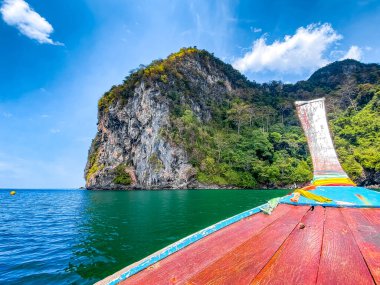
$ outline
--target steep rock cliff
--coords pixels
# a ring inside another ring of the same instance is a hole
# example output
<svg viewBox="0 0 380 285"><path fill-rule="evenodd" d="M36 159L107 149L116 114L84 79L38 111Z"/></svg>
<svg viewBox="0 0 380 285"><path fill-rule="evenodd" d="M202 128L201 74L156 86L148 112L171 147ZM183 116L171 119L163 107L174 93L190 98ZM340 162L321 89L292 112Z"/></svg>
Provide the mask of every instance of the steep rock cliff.
<svg viewBox="0 0 380 285"><path fill-rule="evenodd" d="M165 188L183 188L200 186L195 179L196 170L189 161L187 154L183 149L167 140L162 134L163 130L170 128L171 124L171 115L181 104L189 107L199 120L207 122L211 117L211 110L208 104L209 100L220 101L223 96L231 96L233 90L237 90L242 85L247 85L251 84L239 73L215 58L207 52L189 48L182 50L163 61L156 61L151 65L134 72L122 85L114 86L99 102L98 131L89 151L89 158L85 169L86 187L90 189L119 189L140 188L144 189Z"/></svg>

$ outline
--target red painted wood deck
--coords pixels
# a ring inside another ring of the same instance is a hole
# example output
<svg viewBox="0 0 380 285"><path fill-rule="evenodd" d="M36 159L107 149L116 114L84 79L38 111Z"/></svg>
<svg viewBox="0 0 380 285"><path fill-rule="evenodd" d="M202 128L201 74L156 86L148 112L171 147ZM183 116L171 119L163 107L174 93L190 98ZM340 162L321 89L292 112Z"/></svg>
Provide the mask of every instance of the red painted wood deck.
<svg viewBox="0 0 380 285"><path fill-rule="evenodd" d="M271 284L380 284L380 209L334 208L283 205L279 205L270 216L259 213L244 219L208 236L193 244L166 258L120 283L124 285L143 284Z"/></svg>

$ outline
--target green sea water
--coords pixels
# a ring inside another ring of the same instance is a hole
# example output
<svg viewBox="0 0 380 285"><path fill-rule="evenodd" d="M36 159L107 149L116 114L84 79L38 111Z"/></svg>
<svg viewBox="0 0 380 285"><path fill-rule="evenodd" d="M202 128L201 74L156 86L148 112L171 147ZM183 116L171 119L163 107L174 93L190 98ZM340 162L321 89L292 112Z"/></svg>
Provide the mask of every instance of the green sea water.
<svg viewBox="0 0 380 285"><path fill-rule="evenodd" d="M265 203L269 199L287 194L290 190L173 190L151 191L97 191L75 190L17 190L16 195L11 196L8 190L0 190L0 284L91 284L156 251L186 236L226 218Z"/></svg>

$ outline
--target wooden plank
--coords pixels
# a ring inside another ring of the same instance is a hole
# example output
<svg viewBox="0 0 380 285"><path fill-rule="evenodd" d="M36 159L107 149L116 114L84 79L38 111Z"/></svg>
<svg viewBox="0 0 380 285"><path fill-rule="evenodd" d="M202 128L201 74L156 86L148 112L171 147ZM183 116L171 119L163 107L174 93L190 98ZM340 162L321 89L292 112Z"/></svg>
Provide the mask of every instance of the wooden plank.
<svg viewBox="0 0 380 285"><path fill-rule="evenodd" d="M376 212L371 209L366 210L362 209L343 209L341 210L353 234L361 252L373 277L376 283L380 284L380 222L375 215L370 216Z"/></svg>
<svg viewBox="0 0 380 285"><path fill-rule="evenodd" d="M293 207L291 211L285 216L281 217L267 227L260 233L252 237L240 246L229 252L219 259L192 277L187 284L248 284L266 264L275 253L309 209L311 207Z"/></svg>
<svg viewBox="0 0 380 285"><path fill-rule="evenodd" d="M380 209L376 208L363 208L361 212L372 224L376 225L380 225Z"/></svg>
<svg viewBox="0 0 380 285"><path fill-rule="evenodd" d="M301 221L306 226L302 229L297 225L285 242L267 264L251 282L251 284L315 284L317 277L322 245L324 218L325 220L325 208L318 206L306 214Z"/></svg>
<svg viewBox="0 0 380 285"><path fill-rule="evenodd" d="M267 215L259 213L244 219L210 235L166 258L135 275L134 275L120 283L124 285L131 284L178 284L187 280L192 274L202 269L228 251L236 247L248 239L279 218L287 214L294 206L279 205L271 215Z"/></svg>
<svg viewBox="0 0 380 285"><path fill-rule="evenodd" d="M349 227L346 222L339 208L326 208L326 219L324 227L324 231L322 251L317 281L317 284L343 284L347 285L368 284L374 284L374 282Z"/></svg>

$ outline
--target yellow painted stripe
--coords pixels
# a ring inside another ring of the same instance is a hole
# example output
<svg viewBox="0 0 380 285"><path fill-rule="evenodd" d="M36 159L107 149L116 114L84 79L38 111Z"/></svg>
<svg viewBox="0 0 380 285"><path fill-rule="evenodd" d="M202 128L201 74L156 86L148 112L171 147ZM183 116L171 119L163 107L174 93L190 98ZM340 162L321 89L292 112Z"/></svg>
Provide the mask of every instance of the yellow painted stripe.
<svg viewBox="0 0 380 285"><path fill-rule="evenodd" d="M328 179L322 179L316 180L312 182L313 185L320 186L332 184L340 184L356 186L356 184L349 178L330 178Z"/></svg>

